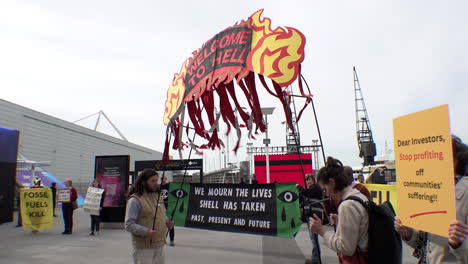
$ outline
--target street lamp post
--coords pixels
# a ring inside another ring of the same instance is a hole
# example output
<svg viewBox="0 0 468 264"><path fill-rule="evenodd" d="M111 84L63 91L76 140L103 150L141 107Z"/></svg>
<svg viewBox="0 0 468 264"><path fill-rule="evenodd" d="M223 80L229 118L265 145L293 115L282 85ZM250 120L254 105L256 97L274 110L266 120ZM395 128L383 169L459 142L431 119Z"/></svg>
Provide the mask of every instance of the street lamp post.
<svg viewBox="0 0 468 264"><path fill-rule="evenodd" d="M268 115L271 115L275 109L275 107L264 107L266 108L261 108L262 112L262 113L265 117L266 133L266 137L263 141L264 145L265 143L266 151L266 182L269 183L270 183L270 175L269 156L269 148L270 140L268 137L268 118L267 120Z"/></svg>
<svg viewBox="0 0 468 264"><path fill-rule="evenodd" d="M251 148L253 144L252 142L248 142L247 145L248 146L247 149L248 154L249 158L249 182L251 185L252 181L252 174L253 170L252 165L255 163L252 160L252 150Z"/></svg>

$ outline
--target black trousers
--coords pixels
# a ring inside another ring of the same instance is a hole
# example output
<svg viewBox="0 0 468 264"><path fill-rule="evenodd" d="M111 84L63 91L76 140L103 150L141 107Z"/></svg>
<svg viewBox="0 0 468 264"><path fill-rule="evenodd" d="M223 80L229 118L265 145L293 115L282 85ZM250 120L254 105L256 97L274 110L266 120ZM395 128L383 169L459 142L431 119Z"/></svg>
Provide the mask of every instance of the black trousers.
<svg viewBox="0 0 468 264"><path fill-rule="evenodd" d="M65 232L72 232L73 224L73 207L72 203L62 203L62 211L64 223L64 226Z"/></svg>
<svg viewBox="0 0 468 264"><path fill-rule="evenodd" d="M56 200L57 199L53 198L53 216L56 216L56 210L55 212L56 204Z"/></svg>
<svg viewBox="0 0 468 264"><path fill-rule="evenodd" d="M173 228L169 230L169 233L170 241L174 241L175 237L175 228Z"/></svg>
<svg viewBox="0 0 468 264"><path fill-rule="evenodd" d="M21 205L20 200L18 197L18 204L17 202L18 211L17 226L22 226L22 221L21 212L20 203Z"/></svg>
<svg viewBox="0 0 468 264"><path fill-rule="evenodd" d="M91 218L91 232L97 231L98 233L100 230L100 216L96 215L92 215L90 216Z"/></svg>

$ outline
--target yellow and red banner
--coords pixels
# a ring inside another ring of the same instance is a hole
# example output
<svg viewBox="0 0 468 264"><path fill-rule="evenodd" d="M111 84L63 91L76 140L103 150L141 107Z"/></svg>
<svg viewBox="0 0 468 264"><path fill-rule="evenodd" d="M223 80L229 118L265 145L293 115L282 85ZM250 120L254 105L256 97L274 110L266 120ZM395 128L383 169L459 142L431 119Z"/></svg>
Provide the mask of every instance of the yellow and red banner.
<svg viewBox="0 0 468 264"><path fill-rule="evenodd" d="M34 188L30 189L20 188L20 207L22 219L23 228L26 230L39 230L46 229L54 227L53 211L53 207L52 192L50 188Z"/></svg>
<svg viewBox="0 0 468 264"><path fill-rule="evenodd" d="M289 27L272 29L270 19L261 17L263 10L258 10L246 20L238 23L222 31L209 40L199 49L193 52L193 56L189 58L183 63L179 73L175 74L174 78L167 92L166 107L163 121L166 126L185 101L198 100L205 90L215 88L221 83L227 84L235 79L239 81L245 77L252 71L272 80L282 87L286 87L298 78L300 71L300 65L304 58L305 36L297 29Z"/></svg>

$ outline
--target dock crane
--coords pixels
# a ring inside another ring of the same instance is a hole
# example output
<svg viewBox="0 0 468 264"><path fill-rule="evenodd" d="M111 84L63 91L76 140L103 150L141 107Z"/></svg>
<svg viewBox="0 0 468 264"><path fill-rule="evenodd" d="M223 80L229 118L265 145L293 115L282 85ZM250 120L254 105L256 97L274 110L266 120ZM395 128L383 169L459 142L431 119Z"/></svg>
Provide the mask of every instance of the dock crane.
<svg viewBox="0 0 468 264"><path fill-rule="evenodd" d="M364 100L362 94L358 77L355 66L353 66L354 81L355 103L356 126L357 140L359 148L359 157L363 158L363 166L375 165L374 159L376 155L376 146L373 139L372 132Z"/></svg>

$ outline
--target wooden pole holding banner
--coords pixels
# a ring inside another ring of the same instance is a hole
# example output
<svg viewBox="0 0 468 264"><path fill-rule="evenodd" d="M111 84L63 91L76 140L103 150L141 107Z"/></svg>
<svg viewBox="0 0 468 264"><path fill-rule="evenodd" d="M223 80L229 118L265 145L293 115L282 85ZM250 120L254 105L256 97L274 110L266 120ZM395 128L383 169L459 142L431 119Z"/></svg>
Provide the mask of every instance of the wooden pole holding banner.
<svg viewBox="0 0 468 264"><path fill-rule="evenodd" d="M162 185L163 179L165 175L166 167L166 162L163 162L163 173L161 177L160 184L160 188L157 201L156 203L155 216L154 214L152 229L154 230L156 222L157 214L159 206L160 199L162 191L161 187ZM172 134L170 134L169 139L169 143L171 140ZM150 241L150 243L151 245L153 240L151 236ZM169 133L169 127L168 125L167 132L165 133ZM171 146L167 146L165 147L169 147Z"/></svg>

